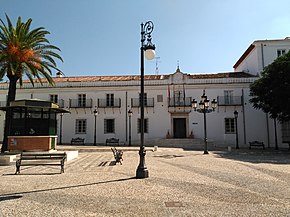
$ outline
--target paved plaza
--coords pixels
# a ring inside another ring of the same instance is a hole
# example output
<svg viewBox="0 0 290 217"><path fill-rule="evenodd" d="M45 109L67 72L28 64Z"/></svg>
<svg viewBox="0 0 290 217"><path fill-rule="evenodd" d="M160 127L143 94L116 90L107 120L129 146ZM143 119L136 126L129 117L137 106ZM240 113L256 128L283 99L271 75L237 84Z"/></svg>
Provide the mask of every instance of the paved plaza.
<svg viewBox="0 0 290 217"><path fill-rule="evenodd" d="M246 149L234 150L230 152L226 150L213 151L208 155L203 155L202 150L185 150L178 148L160 148L155 152L147 150L146 163L149 170L149 179L135 179L135 173L139 161L138 148L125 151L123 165L114 165L113 155L108 147L103 149L96 147L95 150L80 151L77 159L65 163L65 173L59 175L60 167L23 167L20 175L14 175L16 165L0 166L0 217L13 216L68 216L180 216L290 216L290 150L276 150Z"/></svg>

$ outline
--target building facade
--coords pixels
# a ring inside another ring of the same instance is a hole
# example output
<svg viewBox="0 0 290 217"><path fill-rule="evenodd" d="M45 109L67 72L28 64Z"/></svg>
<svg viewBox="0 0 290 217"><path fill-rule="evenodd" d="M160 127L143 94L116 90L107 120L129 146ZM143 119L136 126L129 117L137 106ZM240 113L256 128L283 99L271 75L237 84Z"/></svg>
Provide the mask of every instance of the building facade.
<svg viewBox="0 0 290 217"><path fill-rule="evenodd" d="M257 79L262 69L279 55L287 52L290 48L290 39L281 40L275 40L255 41L245 52L234 66L235 72L210 74L190 74L184 73L178 68L173 74L159 75L145 75L145 121L144 125L145 137L145 144L150 145L150 141L168 138L204 138L204 119L203 114L194 111L191 106L192 99L199 101L204 91L209 100L216 99L218 103L217 109L211 113L207 114L207 137L216 144L235 145L236 133L236 124L240 146L247 146L248 142L255 140L263 141L270 146L274 147L274 129L273 122L266 114L259 110L255 110L249 102L249 85ZM93 143L96 134L96 142L100 144L105 143L106 139L114 137L119 139L123 143L128 144L130 133L132 140L132 144L139 144L140 140L140 76L81 76L77 77L54 77L55 86L51 87L44 83L35 82L34 88L28 81L24 81L22 88L18 86L16 99L39 99L52 101L59 104L61 108L69 109L71 113L57 117L59 141L61 134L62 143L70 143L71 139L77 137L84 138L86 143ZM5 106L8 84L4 81L0 86L0 98L1 106ZM0 137L3 138L4 116L3 112L0 117L1 121ZM281 127L278 123L278 144L282 143ZM238 118L236 123L234 116L234 111L238 111ZM129 110L133 112L132 116L127 115ZM96 109L99 114L94 115Z"/></svg>

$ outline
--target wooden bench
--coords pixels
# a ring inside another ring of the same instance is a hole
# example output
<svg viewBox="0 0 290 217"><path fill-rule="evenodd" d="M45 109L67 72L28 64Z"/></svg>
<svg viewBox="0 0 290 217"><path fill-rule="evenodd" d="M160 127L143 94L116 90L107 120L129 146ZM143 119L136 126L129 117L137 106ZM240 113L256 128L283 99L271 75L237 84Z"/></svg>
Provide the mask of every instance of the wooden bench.
<svg viewBox="0 0 290 217"><path fill-rule="evenodd" d="M106 145L119 145L119 139L115 138L108 138L110 139L106 139Z"/></svg>
<svg viewBox="0 0 290 217"><path fill-rule="evenodd" d="M116 164L119 163L122 165L122 162L120 162L124 159L122 158L123 154L123 151L122 150L118 150L114 147L110 149L112 150L116 163Z"/></svg>
<svg viewBox="0 0 290 217"><path fill-rule="evenodd" d="M71 141L71 145L84 145L85 143L84 144L85 139L83 138L78 137L76 138L72 138Z"/></svg>
<svg viewBox="0 0 290 217"><path fill-rule="evenodd" d="M264 147L262 148L265 149L265 146L263 142L259 141L251 141L253 142L249 142L249 148L250 150L252 146L260 147Z"/></svg>
<svg viewBox="0 0 290 217"><path fill-rule="evenodd" d="M62 168L61 169L60 173L64 173L64 164L66 157L66 153L39 153L27 152L23 152L20 157L21 158L16 161L16 170L15 174L19 174L20 172L20 167L25 166L59 166Z"/></svg>

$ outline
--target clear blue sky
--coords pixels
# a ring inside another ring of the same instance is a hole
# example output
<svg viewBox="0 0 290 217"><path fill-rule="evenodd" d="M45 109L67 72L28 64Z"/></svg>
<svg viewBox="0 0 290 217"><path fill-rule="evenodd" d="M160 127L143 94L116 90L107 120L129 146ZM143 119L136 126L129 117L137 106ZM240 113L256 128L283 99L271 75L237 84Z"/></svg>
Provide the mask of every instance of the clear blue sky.
<svg viewBox="0 0 290 217"><path fill-rule="evenodd" d="M61 48L64 62L57 64L66 76L85 75L138 75L140 71L140 23L152 20L155 26L152 36L152 40L156 47L157 56L160 57L159 68L159 74L166 74L175 72L179 60L181 70L187 73L212 73L233 71L232 66L254 40L284 38L290 35L290 0L284 0L192 0L63 0L0 0L0 18L5 20L5 12L15 22L19 15L25 21L29 18L33 19L32 28L43 27L52 33L49 37L51 43ZM155 67L156 61L145 61L145 74L155 74Z"/></svg>

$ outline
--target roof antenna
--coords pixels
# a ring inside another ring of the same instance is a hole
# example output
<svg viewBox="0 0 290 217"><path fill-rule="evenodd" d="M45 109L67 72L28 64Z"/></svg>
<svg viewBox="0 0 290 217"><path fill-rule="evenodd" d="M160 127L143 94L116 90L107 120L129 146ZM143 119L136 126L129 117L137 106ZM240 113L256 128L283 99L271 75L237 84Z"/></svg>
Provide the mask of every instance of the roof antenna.
<svg viewBox="0 0 290 217"><path fill-rule="evenodd" d="M159 69L158 64L160 61L159 62L160 58L161 57L155 57L156 61L155 74L156 75L160 74L159 73Z"/></svg>

